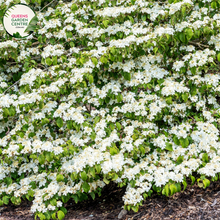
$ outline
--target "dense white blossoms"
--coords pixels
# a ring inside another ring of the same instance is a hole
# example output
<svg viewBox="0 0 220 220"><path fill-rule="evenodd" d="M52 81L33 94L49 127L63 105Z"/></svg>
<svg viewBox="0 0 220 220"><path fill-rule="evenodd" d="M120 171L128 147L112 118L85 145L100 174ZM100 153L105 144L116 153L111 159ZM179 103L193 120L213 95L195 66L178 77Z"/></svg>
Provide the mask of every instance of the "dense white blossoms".
<svg viewBox="0 0 220 220"><path fill-rule="evenodd" d="M120 187L127 186L123 200L126 208L135 210L147 196L161 188L163 195L168 192L164 189L174 183L176 190L182 184L186 185L186 177L192 177L194 171L201 175L201 179L210 177L215 179L219 172L220 151L219 134L220 113L219 109L220 83L219 65L220 59L220 22L219 5L205 0L198 4L190 0L185 0L178 2L147 2L143 0L122 0L118 1L92 0L74 0L70 2L60 1L54 8L53 4L39 12L40 6L36 0L34 7L39 21L37 28L29 38L16 40L7 36L0 24L0 123L1 164L0 169L0 200L6 195L19 203L19 199L33 199L32 212L41 214L63 212L65 204L71 196L77 202L86 198L85 194L89 194L94 198L109 181L114 181ZM9 5L14 1L8 0L0 0L0 9Z"/></svg>

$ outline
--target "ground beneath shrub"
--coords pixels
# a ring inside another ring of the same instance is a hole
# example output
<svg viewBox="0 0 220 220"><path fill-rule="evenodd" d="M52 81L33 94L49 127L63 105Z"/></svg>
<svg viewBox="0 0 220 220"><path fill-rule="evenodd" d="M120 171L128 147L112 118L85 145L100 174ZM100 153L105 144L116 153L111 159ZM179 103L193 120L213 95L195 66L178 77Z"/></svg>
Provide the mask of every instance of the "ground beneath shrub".
<svg viewBox="0 0 220 220"><path fill-rule="evenodd" d="M155 195L143 202L143 206L141 206L138 212L129 211L121 217L122 220L153 219L153 220L160 219L220 219L220 181L212 182L209 187L205 189L199 187L195 185L191 187L188 185L185 191L180 193L176 193L174 196L169 198L164 196ZM119 215L122 210L123 203L122 198L126 188L119 189L116 185L112 184L103 189L102 196L98 197L93 201L92 199L76 204L71 199L65 206L68 212L64 220L76 220L80 219L89 220L118 219ZM33 220L34 216L30 211L31 203L25 201L18 207L11 205L0 207L0 220Z"/></svg>

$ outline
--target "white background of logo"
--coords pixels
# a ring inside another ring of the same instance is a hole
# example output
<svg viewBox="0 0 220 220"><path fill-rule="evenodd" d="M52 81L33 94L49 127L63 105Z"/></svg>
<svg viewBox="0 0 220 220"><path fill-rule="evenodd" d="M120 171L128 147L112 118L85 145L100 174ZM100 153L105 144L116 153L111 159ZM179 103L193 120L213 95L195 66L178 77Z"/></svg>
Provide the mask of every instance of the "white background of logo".
<svg viewBox="0 0 220 220"><path fill-rule="evenodd" d="M17 4L18 5L14 5L12 9L10 7L6 12L6 14L10 14L8 16L4 15L3 19L3 23L6 30L10 35L12 35L17 32L19 32L22 37L25 37L29 35L28 33L24 32L27 27L27 25L26 26L24 25L12 26L12 17L13 13L15 15L21 14L23 15L27 14L28 16L28 21L27 23L28 25L30 21L35 15L34 11L32 9L25 5ZM17 28L15 27L19 27L18 26L23 28Z"/></svg>

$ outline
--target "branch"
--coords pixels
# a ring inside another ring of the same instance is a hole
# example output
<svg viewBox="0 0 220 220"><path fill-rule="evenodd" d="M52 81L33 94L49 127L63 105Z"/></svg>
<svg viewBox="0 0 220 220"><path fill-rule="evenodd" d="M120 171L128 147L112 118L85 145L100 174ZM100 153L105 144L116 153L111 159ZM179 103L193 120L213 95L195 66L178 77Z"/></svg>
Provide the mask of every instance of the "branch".
<svg viewBox="0 0 220 220"><path fill-rule="evenodd" d="M39 12L40 12L45 8L55 1L56 0L54 0L52 1L42 8Z"/></svg>
<svg viewBox="0 0 220 220"><path fill-rule="evenodd" d="M4 95L6 91L7 91L16 84L22 79L20 79L17 81L12 85L4 91L3 95Z"/></svg>
<svg viewBox="0 0 220 220"><path fill-rule="evenodd" d="M210 47L207 45L202 44L198 42L189 41L188 43L190 43L200 47L202 49L201 45L202 46L208 48Z"/></svg>

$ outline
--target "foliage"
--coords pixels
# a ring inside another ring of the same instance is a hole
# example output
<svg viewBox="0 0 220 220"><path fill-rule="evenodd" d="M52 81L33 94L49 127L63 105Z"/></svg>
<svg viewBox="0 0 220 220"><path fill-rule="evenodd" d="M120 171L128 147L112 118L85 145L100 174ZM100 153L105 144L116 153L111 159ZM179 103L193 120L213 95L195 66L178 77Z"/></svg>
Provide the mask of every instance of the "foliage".
<svg viewBox="0 0 220 220"><path fill-rule="evenodd" d="M0 0L0 18L9 6L19 2L29 4L36 12L36 16L26 31L34 31L27 38L19 39L8 36L0 24L0 160L0 205L11 203L18 205L25 199L34 202L30 210L41 219L63 219L67 211L63 205L71 199L77 203L92 197L100 196L103 187L113 181L120 187L127 187L123 197L125 209L137 212L143 200L150 196L154 191L159 194L171 196L187 187L186 176L201 187L207 188L211 181L218 180L220 169L220 152L219 133L220 113L219 109L220 83L219 67L220 61L220 1L175 0L161 1L129 0L75 0L71 1L15 0ZM195 173L201 176L196 180Z"/></svg>

